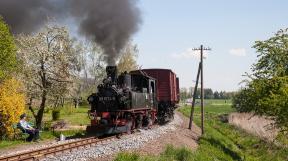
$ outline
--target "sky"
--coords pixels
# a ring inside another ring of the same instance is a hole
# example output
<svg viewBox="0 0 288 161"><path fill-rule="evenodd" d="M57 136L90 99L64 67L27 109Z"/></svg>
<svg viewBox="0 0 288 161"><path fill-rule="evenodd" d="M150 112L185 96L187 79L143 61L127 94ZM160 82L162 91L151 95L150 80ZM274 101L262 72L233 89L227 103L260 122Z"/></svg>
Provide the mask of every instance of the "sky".
<svg viewBox="0 0 288 161"><path fill-rule="evenodd" d="M210 88L217 90L233 91L238 90L241 86L240 82L244 79L245 72L251 73L251 65L257 61L257 54L252 47L255 41L261 40L265 40L273 36L279 29L288 28L288 1L282 0L240 0L236 1L228 0L203 0L199 1L189 0L140 0L138 5L142 12L143 21L140 30L133 37L134 43L138 45L139 50L138 63L142 69L149 68L166 68L171 69L176 73L180 80L180 87L194 87L195 83L199 59L199 52L193 51L192 48L199 48L201 44L205 47L210 47L212 50L204 54L207 56L204 60L204 88Z"/></svg>

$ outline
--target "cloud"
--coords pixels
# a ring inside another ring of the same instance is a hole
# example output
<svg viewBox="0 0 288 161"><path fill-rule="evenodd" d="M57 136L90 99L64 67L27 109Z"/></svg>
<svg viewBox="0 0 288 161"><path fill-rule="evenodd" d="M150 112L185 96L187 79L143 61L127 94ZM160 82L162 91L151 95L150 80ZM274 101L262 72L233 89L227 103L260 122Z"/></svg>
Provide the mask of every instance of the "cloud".
<svg viewBox="0 0 288 161"><path fill-rule="evenodd" d="M246 56L246 49L244 48L233 48L229 50L229 53L232 55L242 57Z"/></svg>
<svg viewBox="0 0 288 161"><path fill-rule="evenodd" d="M200 51L196 50L198 51L191 49L193 48L189 48L184 51L184 52L176 54L172 54L171 56L172 58L181 59L200 59ZM206 58L207 58L207 51L203 51L203 57Z"/></svg>

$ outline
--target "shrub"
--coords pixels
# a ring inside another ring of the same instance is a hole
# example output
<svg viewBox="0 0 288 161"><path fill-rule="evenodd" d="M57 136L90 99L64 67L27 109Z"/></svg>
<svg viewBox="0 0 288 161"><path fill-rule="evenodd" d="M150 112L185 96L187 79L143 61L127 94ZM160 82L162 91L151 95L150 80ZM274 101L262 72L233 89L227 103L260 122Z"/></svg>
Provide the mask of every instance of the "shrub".
<svg viewBox="0 0 288 161"><path fill-rule="evenodd" d="M53 121L58 120L59 120L60 116L60 110L58 109L54 109L52 112L52 120L55 120Z"/></svg>
<svg viewBox="0 0 288 161"><path fill-rule="evenodd" d="M9 137L11 137L13 133L13 129L12 127L15 123L19 122L19 118L22 113L24 112L25 106L25 96L23 92L22 84L17 80L13 78L5 80L0 84L0 111L2 116L1 121L3 124L3 129L1 126L1 138L5 135Z"/></svg>
<svg viewBox="0 0 288 161"><path fill-rule="evenodd" d="M257 79L250 82L247 87L241 90L237 93L233 99L233 106L237 111L242 112L253 112L259 115L271 116L275 120L278 127L284 131L288 131L288 75L283 77L276 77L268 79Z"/></svg>

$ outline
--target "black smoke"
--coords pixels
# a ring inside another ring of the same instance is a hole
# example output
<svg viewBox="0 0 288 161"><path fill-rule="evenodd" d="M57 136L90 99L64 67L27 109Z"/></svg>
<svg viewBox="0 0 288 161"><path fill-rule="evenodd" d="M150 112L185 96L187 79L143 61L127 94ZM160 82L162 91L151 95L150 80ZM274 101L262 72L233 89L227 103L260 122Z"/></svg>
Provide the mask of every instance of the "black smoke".
<svg viewBox="0 0 288 161"><path fill-rule="evenodd" d="M48 17L54 18L59 21L63 21L63 18L74 19L75 25L78 26L79 33L88 39L94 41L103 48L104 52L107 56L107 61L109 65L113 65L118 55L134 33L138 30L141 20L140 10L137 6L137 0L0 0L0 14L4 19L7 24L11 26L12 32L16 34L21 33L31 33L36 31L44 24Z"/></svg>

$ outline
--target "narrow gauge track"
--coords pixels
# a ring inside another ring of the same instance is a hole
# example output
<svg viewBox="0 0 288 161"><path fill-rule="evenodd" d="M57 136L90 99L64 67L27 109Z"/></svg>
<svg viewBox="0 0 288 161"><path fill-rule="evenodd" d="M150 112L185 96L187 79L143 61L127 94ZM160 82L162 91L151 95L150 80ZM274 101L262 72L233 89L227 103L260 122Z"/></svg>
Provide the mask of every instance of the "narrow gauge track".
<svg viewBox="0 0 288 161"><path fill-rule="evenodd" d="M97 138L95 137L91 137L71 142L61 144L49 147L41 148L34 150L17 154L8 156L0 157L0 161L19 161L17 160L25 161L38 160L47 156L52 155L59 154L63 152L71 151L78 148L83 147L94 145L101 142L106 141L113 138L116 138L116 136L109 136L111 137L106 137L102 139Z"/></svg>

